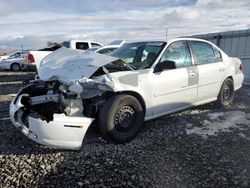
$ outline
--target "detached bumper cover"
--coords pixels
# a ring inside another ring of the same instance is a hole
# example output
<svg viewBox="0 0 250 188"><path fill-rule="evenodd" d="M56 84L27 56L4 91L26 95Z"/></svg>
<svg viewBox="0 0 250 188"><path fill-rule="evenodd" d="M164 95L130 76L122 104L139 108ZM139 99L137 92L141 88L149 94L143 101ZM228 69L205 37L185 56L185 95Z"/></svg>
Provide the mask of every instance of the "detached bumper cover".
<svg viewBox="0 0 250 188"><path fill-rule="evenodd" d="M40 119L36 119L28 116L28 125L23 124L22 116L23 112L21 108L24 106L20 103L22 96L21 94L16 101L15 97L10 105L10 110L9 112L10 118L15 127L19 129L21 132L32 140L40 144L41 144L57 148L77 150L81 148L82 142L88 128L94 119L85 117L69 117L62 114L54 114L54 118L53 121L47 122Z"/></svg>

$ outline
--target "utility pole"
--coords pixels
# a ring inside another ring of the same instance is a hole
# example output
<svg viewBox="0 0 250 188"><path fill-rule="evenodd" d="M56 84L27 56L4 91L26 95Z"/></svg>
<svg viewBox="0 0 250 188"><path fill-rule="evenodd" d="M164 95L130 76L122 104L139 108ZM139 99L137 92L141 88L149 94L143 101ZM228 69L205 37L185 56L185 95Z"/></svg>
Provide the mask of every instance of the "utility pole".
<svg viewBox="0 0 250 188"><path fill-rule="evenodd" d="M168 36L168 28L166 26L166 39Z"/></svg>

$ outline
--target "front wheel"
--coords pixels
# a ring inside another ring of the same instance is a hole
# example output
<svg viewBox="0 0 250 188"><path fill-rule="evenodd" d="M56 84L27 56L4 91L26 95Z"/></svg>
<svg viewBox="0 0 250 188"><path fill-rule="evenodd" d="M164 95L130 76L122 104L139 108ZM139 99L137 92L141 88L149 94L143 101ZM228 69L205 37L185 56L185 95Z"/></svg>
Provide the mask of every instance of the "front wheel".
<svg viewBox="0 0 250 188"><path fill-rule="evenodd" d="M110 138L114 141L120 143L127 142L131 140L137 135L141 128L144 122L144 112L141 103L134 97L130 95L122 94L113 96L106 101L103 105L100 111L99 116L99 126L102 133Z"/></svg>
<svg viewBox="0 0 250 188"><path fill-rule="evenodd" d="M234 98L235 91L234 90L234 84L232 79L228 78L223 82L223 83L219 94L217 100L217 105L220 107L226 107L231 104Z"/></svg>

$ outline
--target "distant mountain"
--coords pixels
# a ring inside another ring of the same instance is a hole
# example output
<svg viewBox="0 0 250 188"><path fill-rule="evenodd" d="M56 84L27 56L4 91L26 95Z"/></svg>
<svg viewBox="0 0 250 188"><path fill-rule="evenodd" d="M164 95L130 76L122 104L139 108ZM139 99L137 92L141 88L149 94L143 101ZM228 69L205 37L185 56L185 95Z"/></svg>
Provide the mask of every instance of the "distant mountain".
<svg viewBox="0 0 250 188"><path fill-rule="evenodd" d="M4 45L0 45L0 56L8 54L14 51L18 50L19 49L9 47Z"/></svg>

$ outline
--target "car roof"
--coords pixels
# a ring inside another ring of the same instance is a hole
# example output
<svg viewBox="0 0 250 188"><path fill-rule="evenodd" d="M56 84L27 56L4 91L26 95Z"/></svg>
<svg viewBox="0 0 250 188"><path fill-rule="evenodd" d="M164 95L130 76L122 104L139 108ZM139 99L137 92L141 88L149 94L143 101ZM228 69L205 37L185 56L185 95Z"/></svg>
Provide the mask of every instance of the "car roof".
<svg viewBox="0 0 250 188"><path fill-rule="evenodd" d="M181 37L177 37L173 38L168 38L164 40L163 39L161 40L162 39L156 40L145 40L131 41L127 43L145 42L149 42L148 43L152 42L152 43L156 42L160 42L165 43L163 42L170 43L176 41L186 40L187 41L198 41L210 43L209 41L197 38L193 38Z"/></svg>
<svg viewBox="0 0 250 188"><path fill-rule="evenodd" d="M74 39L72 40L66 41L69 42L85 42L96 43L101 45L101 43L97 42L98 41L88 40L84 40L78 39L80 40Z"/></svg>
<svg viewBox="0 0 250 188"><path fill-rule="evenodd" d="M193 41L207 42L210 43L209 41L203 39L195 38L180 37L176 38L171 38L167 39L167 42L180 41L180 40Z"/></svg>

